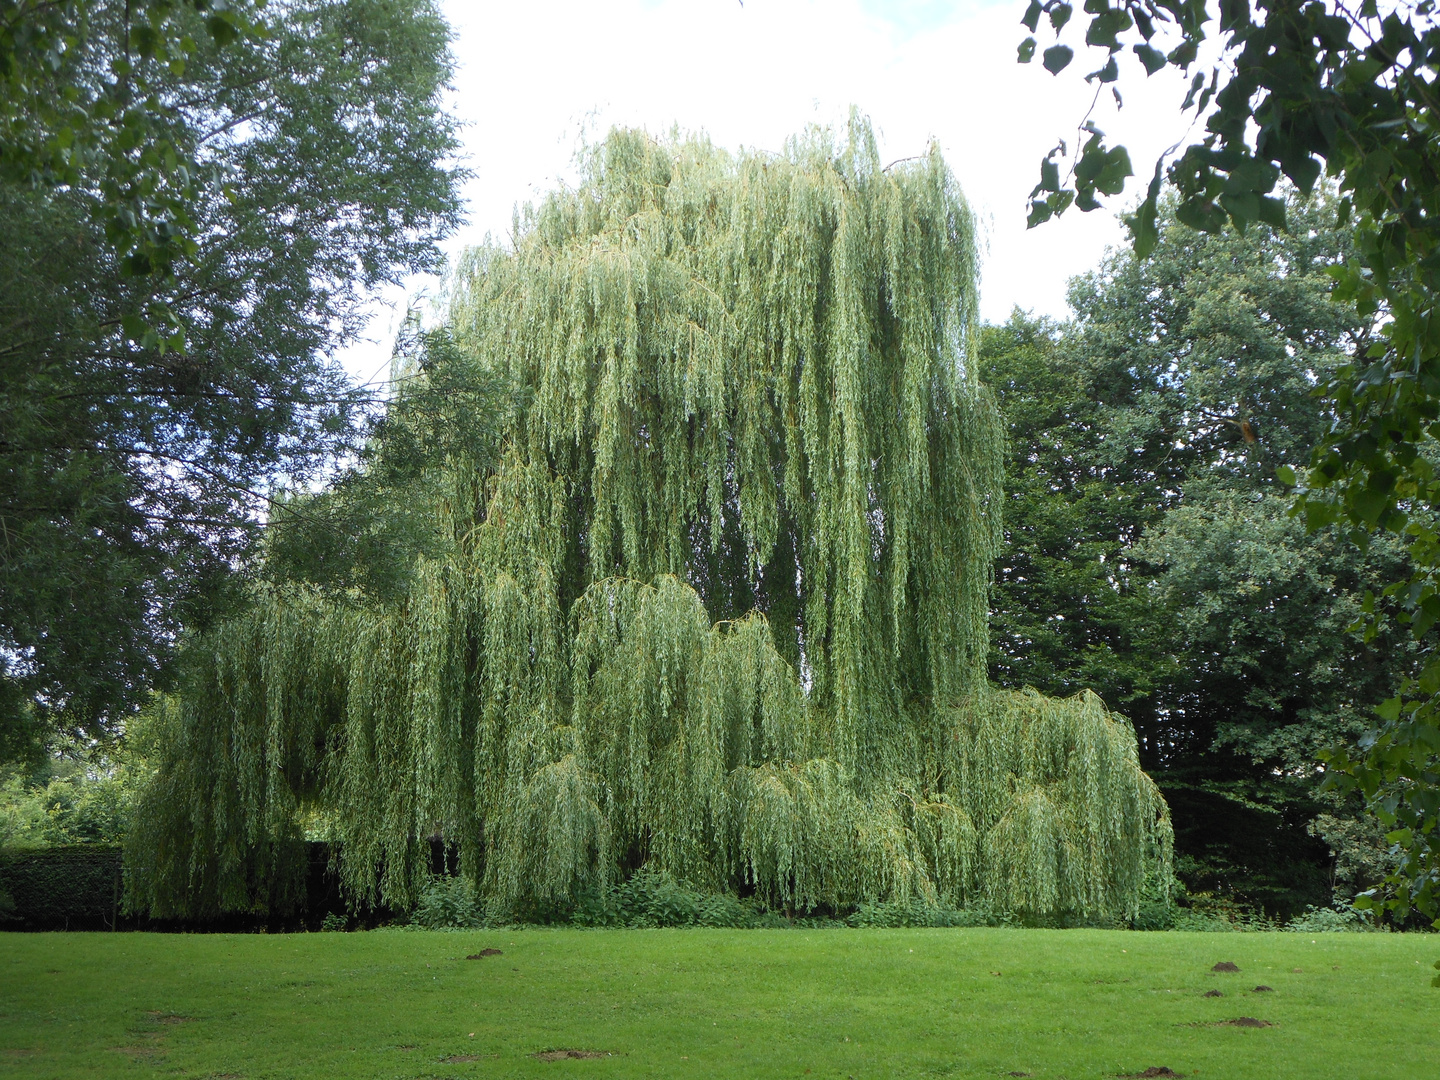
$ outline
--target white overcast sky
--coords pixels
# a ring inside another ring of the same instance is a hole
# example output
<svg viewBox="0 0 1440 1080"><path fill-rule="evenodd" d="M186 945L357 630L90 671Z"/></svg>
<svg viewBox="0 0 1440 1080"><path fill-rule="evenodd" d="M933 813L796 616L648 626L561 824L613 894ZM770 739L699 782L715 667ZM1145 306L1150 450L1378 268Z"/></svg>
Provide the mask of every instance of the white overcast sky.
<svg viewBox="0 0 1440 1080"><path fill-rule="evenodd" d="M441 0L455 33L456 75L452 109L463 123L464 162L474 175L465 188L469 222L446 247L453 255L488 234L507 236L516 204L536 200L558 183L574 180L574 154L582 136L598 137L614 125L703 130L720 146L779 150L786 137L813 122L842 125L852 105L871 117L887 161L922 152L937 139L988 237L981 286L982 315L989 321L1002 321L1013 307L1064 317L1066 280L1096 265L1105 248L1123 237L1111 208L1084 215L1075 210L1033 231L1025 228L1026 196L1038 177L1038 162L1060 137L1070 143L1094 93L1082 77L1104 57L1080 55L1061 77L1051 77L1038 63L1016 64L1025 0L744 0L464 0ZM1187 132L1178 108L1185 87L1169 69L1148 80L1132 56L1122 67L1122 111L1104 93L1094 122L1132 152L1135 190L1144 188L1157 155ZM404 300L379 304L366 338L343 354L346 366L362 379L383 372ZM428 288L417 279L412 295Z"/></svg>

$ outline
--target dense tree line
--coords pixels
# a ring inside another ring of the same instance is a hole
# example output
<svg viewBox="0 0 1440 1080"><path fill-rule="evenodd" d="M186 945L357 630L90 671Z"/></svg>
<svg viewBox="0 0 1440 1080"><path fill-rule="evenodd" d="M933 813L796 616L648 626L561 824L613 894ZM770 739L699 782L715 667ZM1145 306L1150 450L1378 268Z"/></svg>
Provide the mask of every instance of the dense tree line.
<svg viewBox="0 0 1440 1080"><path fill-rule="evenodd" d="M1292 201L1290 229L1207 235L1177 223L1167 210L1156 249L1145 259L1121 249L1071 285L1072 322L1061 324L1017 314L984 332L983 376L999 396L1010 429L1004 548L996 565L991 674L1001 685L1033 685L1051 694L1090 686L1135 723L1145 765L1163 789L1175 817L1178 869L1189 887L1286 913L1373 885L1384 875L1387 845L1356 805L1320 790L1319 754L1329 746L1354 740L1373 723L1373 704L1394 693L1413 659L1413 646L1394 629L1367 644L1354 632L1366 589L1377 591L1406 568L1398 544L1382 538L1363 550L1333 528L1310 533L1290 509L1276 469L1303 463L1332 419L1313 389L1348 359L1372 329L1330 296L1328 269L1346 256L1348 239L1328 198Z"/></svg>
<svg viewBox="0 0 1440 1080"><path fill-rule="evenodd" d="M482 498L478 480L458 491L453 478L494 474L502 426L532 406L477 366L447 334L413 335L412 384L376 428L361 423L366 403L330 361L330 350L356 328L366 288L435 263L434 240L457 220L453 128L437 105L449 69L444 24L428 2L298 0L255 6L138 3L11 4L0 12L0 619L0 758L31 757L48 741L111 735L172 673L176 641L243 607L252 577L378 604L403 603L417 567L452 547L455 508ZM1424 344L1430 289L1425 218L1433 177L1421 123L1440 36L1408 15L1316 5L1252 21L1239 6L1222 29L1234 47L1316 57L1300 78L1252 65L1240 82L1270 102L1260 115L1236 91L1215 97L1221 118L1256 117L1264 137L1251 147L1242 126L1217 127L1170 172L1181 198L1157 205L1160 173L1133 225L1140 244L1074 282L1068 323L1016 317L982 332L982 376L1000 398L1009 427L1005 549L996 564L989 673L997 684L1061 695L1092 687L1133 721L1143 761L1174 809L1181 876L1189 887L1287 913L1374 885L1394 865L1389 843L1352 794L1323 790L1317 759L1360 738L1380 700L1391 729L1359 774L1368 795L1389 785L1432 817L1427 676L1415 643L1440 613L1425 561L1434 559L1432 455L1415 451L1435 410L1423 348L1407 375L1408 342ZM1202 6L1127 3L1087 8L1112 59L1133 22L1144 68L1190 65L1209 16ZM1034 195L1038 218L1119 190L1130 164L1094 131L1065 190L1051 160ZM717 620L748 611L746 535L734 532L698 559L692 580ZM1359 138L1404 149L1389 173L1287 123L1321 109ZM82 770L48 765L4 776L15 804L54 788L58 806L94 779ZM276 497L277 487L307 479L345 452L364 461L320 496ZM1324 159L1344 191L1282 202L1273 193L1280 172L1312 185ZM1153 48L1149 20L1173 18L1184 42L1168 58ZM1286 488L1313 460L1308 520L1294 517ZM1413 195L1413 213L1356 193L1367 176L1378 191ZM1026 14L1033 31L1043 10L1060 33L1072 9L1056 0ZM1364 87L1391 68L1396 76L1379 97ZM1372 541L1333 522L1389 529ZM1336 19L1377 34L1365 48ZM1057 44L1044 63L1057 71L1071 51ZM1313 494L1339 478L1333 505ZM1204 110L1216 84L1187 101ZM1426 842L1400 840L1422 862ZM1308 78L1315 95L1286 96Z"/></svg>
<svg viewBox="0 0 1440 1080"><path fill-rule="evenodd" d="M1145 196L1127 220L1137 254L1147 255L1158 242L1157 216L1162 187L1171 193L1177 220L1211 234L1257 222L1286 228L1288 208L1276 189L1282 176L1307 195L1323 174L1338 188L1337 222L1347 230L1351 249L1333 269L1333 297L1374 326L1368 339L1319 383L1334 419L1312 449L1307 470L1283 465L1278 476L1297 488L1296 501L1312 531L1340 523L1361 548L1377 533L1387 534L1406 549L1406 571L1365 602L1365 631L1370 644L1392 636L1391 621L1424 646L1424 658L1376 709L1378 725L1358 746L1325 752L1330 781L1337 790L1359 792L1384 825L1399 857L1381 888L1358 898L1360 907L1382 907L1405 919L1413 908L1440 928L1440 659L1433 636L1440 619L1440 484L1433 445L1440 433L1440 336L1435 331L1440 280L1435 221L1440 211L1440 169L1435 132L1440 102L1433 90L1440 70L1440 25L1432 0L1382 5L1372 0L1224 0L1213 7L1204 0L1088 0L1079 19L1068 0L1030 0L1022 19L1027 30L1056 40L1040 53L1044 68L1055 75L1071 63L1082 26L1085 51L1104 60L1085 79L1098 87L1071 149L1062 140L1044 159L1030 202L1032 227L1076 207L1089 212L1123 191L1133 169L1125 146L1108 144L1093 115L1106 85L1121 108L1122 67L1136 61L1147 77L1167 67L1186 75L1190 87L1178 109L1193 116L1191 131L1158 159ZM1031 63L1041 46L1033 35L1019 45L1018 62Z"/></svg>

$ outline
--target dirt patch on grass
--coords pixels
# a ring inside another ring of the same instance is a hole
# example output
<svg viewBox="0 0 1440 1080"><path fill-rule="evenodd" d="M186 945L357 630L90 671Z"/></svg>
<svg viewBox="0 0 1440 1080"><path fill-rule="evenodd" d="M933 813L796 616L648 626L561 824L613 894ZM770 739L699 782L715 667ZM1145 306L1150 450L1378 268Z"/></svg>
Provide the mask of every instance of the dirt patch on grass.
<svg viewBox="0 0 1440 1080"><path fill-rule="evenodd" d="M1208 998L1213 998L1224 997L1223 993L1217 989L1212 989L1205 992L1202 996Z"/></svg>
<svg viewBox="0 0 1440 1080"><path fill-rule="evenodd" d="M136 1045L113 1047L112 1051L123 1055L138 1063L146 1062L154 1063L164 1059L164 1050L162 1046L155 1044L150 1045Z"/></svg>
<svg viewBox="0 0 1440 1080"><path fill-rule="evenodd" d="M614 1056L611 1052L586 1049L555 1049L536 1053L530 1056L542 1061L555 1061L571 1059L593 1059Z"/></svg>
<svg viewBox="0 0 1440 1080"><path fill-rule="evenodd" d="M1270 1022L1251 1017L1241 1017L1217 1023L1211 1026L1227 1026L1245 1028L1265 1028L1273 1026Z"/></svg>
<svg viewBox="0 0 1440 1080"><path fill-rule="evenodd" d="M466 960L476 960L491 956L503 955L502 950L495 948L485 948L474 954L467 955Z"/></svg>
<svg viewBox="0 0 1440 1080"><path fill-rule="evenodd" d="M1273 992L1273 988L1267 985L1262 984L1255 987L1252 992L1254 993Z"/></svg>
<svg viewBox="0 0 1440 1080"><path fill-rule="evenodd" d="M1158 1080L1158 1078L1171 1078L1180 1077L1186 1074L1174 1071L1167 1067L1149 1067L1141 1072L1130 1074L1118 1074L1124 1080Z"/></svg>
<svg viewBox="0 0 1440 1080"><path fill-rule="evenodd" d="M142 1021L129 1031L129 1035L136 1041L129 1045L112 1047L111 1051L125 1055L137 1063L157 1063L165 1058L165 1033L148 1025L173 1026L191 1022L196 1018L161 1010L146 1010Z"/></svg>
<svg viewBox="0 0 1440 1080"><path fill-rule="evenodd" d="M1240 971L1239 967L1234 962L1218 962L1211 968L1212 972L1236 973Z"/></svg>

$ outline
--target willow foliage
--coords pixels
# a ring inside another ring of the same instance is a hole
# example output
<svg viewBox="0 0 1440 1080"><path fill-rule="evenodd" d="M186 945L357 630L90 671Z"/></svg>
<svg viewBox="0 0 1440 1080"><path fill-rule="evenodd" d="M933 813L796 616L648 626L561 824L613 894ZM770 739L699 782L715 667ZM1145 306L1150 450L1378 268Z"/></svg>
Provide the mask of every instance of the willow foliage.
<svg viewBox="0 0 1440 1080"><path fill-rule="evenodd" d="M410 905L426 873L432 836L456 847L462 871L496 912L563 910L579 894L647 865L708 888L752 890L773 905L799 910L893 897L1111 918L1133 911L1147 866L1169 857L1165 803L1138 765L1133 733L1092 695L1061 702L991 690L983 679L989 568L998 547L1002 433L995 405L970 368L977 313L974 221L938 153L882 170L869 129L857 121L844 141L813 131L776 156L724 154L704 142L618 131L593 150L583 184L552 195L518 221L512 248L474 251L458 273L449 332L476 368L514 388L502 452L471 508L448 507L444 554L420 560L403 603L366 603L290 586L263 591L248 614L192 647L190 688L177 701L175 754L160 770L131 850L133 902L160 914L275 903L304 808L323 809L339 844L343 882L358 900Z"/></svg>

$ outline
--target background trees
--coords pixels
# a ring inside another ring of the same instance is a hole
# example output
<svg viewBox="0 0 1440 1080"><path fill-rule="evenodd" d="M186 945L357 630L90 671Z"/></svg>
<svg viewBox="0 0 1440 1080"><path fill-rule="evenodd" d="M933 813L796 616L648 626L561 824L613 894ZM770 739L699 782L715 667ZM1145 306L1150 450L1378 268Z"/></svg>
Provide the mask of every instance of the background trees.
<svg viewBox="0 0 1440 1080"><path fill-rule="evenodd" d="M1440 25L1432 0L1383 7L1372 0L1222 2L1214 12L1203 0L1096 0L1085 3L1085 44L1104 53L1104 63L1087 77L1101 86L1118 81L1126 45L1149 75L1169 64L1189 74L1210 35L1219 49L1210 72L1196 71L1181 109L1204 121L1204 135L1168 165L1158 161L1145 200L1128 220L1140 255L1154 247L1161 180L1168 178L1176 193L1178 219L1204 231L1286 221L1284 202L1273 193L1282 173L1301 191L1310 191L1323 171L1339 183L1339 222L1353 227L1353 252L1335 271L1335 298L1352 304L1359 320L1377 319L1372 335L1323 384L1337 421L1314 448L1298 499L1312 528L1342 521L1362 546L1374 529L1397 534L1407 546L1411 572L1366 605L1372 634L1391 616L1427 646L1427 662L1377 711L1382 724L1357 757L1343 752L1330 761L1337 783L1361 790L1404 855L1384 902L1403 918L1413 905L1431 918L1440 915L1440 654L1431 635L1440 615L1440 535L1433 522L1440 492L1433 443L1440 431L1440 338L1435 331L1440 277L1435 218L1440 209L1440 154L1435 136L1440 107L1434 88L1440 68ZM1106 147L1104 134L1086 119L1087 139L1069 156L1070 170L1062 179L1063 143L1047 157L1030 201L1032 226L1076 205L1087 212L1100 205L1095 194L1119 195L1132 169L1124 147ZM1058 41L1041 53L1052 74L1069 65L1075 50L1058 40L1071 24L1072 5L1064 0L1031 0L1023 21L1033 33L1045 13ZM1019 47L1020 62L1030 62L1039 45L1032 36Z"/></svg>
<svg viewBox="0 0 1440 1080"><path fill-rule="evenodd" d="M1373 870L1379 838L1359 825L1356 807L1321 792L1315 762L1323 748L1362 735L1369 703L1394 692L1412 662L1413 647L1395 631L1366 645L1346 631L1360 616L1363 594L1405 571L1404 553L1396 544L1376 544L1364 553L1333 529L1310 534L1289 512L1275 469L1306 459L1330 421L1313 388L1344 363L1366 331L1349 307L1330 299L1327 269L1345 256L1349 237L1333 223L1333 202L1314 198L1291 203L1292 230L1206 235L1162 215L1158 244L1147 259L1122 250L1071 288L1075 322L1063 327L1016 317L985 332L983 373L999 396L1011 431L1005 546L997 563L991 676L1007 685L1033 684L1051 694L1088 684L1135 722L1143 759L1174 808L1180 870L1192 889L1228 893L1282 912L1329 901L1331 880L1324 838ZM1377 882L1337 881L1343 890Z"/></svg>
<svg viewBox="0 0 1440 1080"><path fill-rule="evenodd" d="M0 4L0 176L5 181L47 190L63 189L84 206L92 220L101 225L122 271L129 276L168 275L176 261L196 251L194 201L224 180L203 152L204 132L193 128L195 102L174 89L203 43L218 48L240 39L250 46L263 40L267 27L256 17L265 0L126 0L3 0ZM166 332L175 331L173 312L151 309Z"/></svg>
<svg viewBox="0 0 1440 1080"><path fill-rule="evenodd" d="M31 168L8 173L0 185L0 522L5 540L0 570L0 745L13 756L59 729L102 734L163 680L180 627L202 628L221 610L275 484L298 483L355 442L365 402L332 360L332 350L358 328L367 289L436 263L435 241L458 220L454 128L438 102L449 72L446 25L426 0L296 0L268 5L244 34L214 33L216 14L203 5L148 5L160 23L116 23L122 5L45 6L50 15L85 17L72 54L83 100L123 100L126 64L145 66L145 115L164 123L117 136L127 113L104 113L84 152L63 153L74 100L62 78L25 76L33 12L25 5L5 13L12 56L6 102L7 164L32 154ZM179 178L189 160L214 179L184 187L185 245L138 268L135 256L179 220L175 206L155 194ZM110 220L136 199L141 237L118 238ZM115 196L118 154L136 188Z"/></svg>

